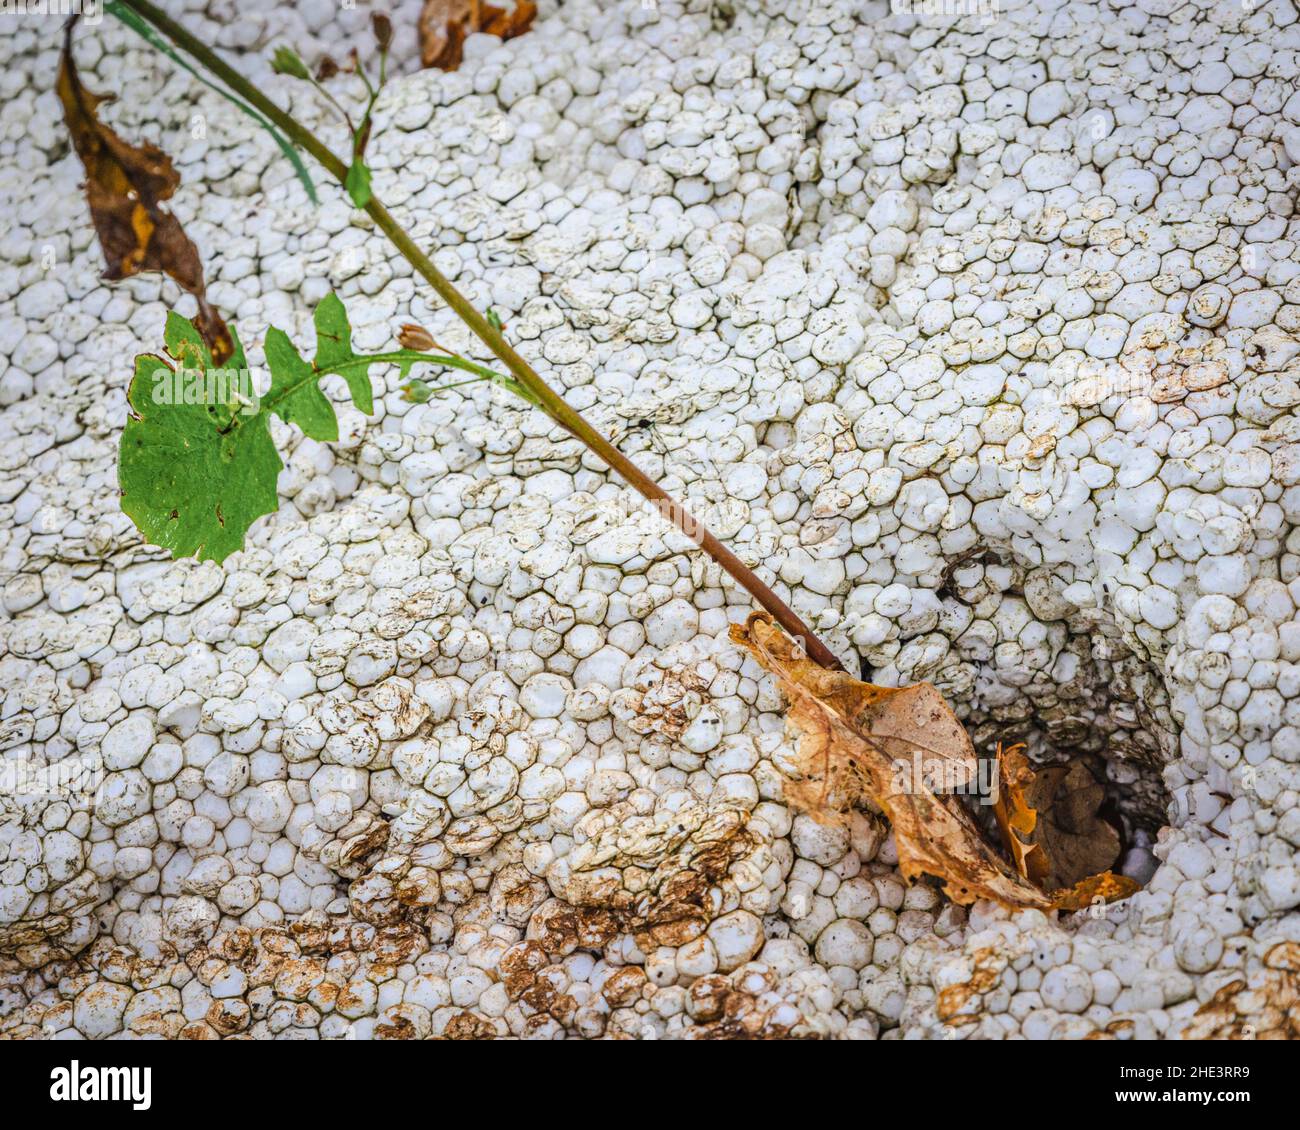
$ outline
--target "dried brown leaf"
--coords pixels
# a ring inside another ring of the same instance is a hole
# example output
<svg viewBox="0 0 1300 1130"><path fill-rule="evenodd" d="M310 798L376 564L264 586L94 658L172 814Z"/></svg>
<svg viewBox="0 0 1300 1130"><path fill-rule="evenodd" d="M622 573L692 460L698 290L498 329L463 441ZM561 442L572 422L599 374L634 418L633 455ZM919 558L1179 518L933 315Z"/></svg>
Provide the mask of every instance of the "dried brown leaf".
<svg viewBox="0 0 1300 1130"><path fill-rule="evenodd" d="M1039 816L1029 842L1040 849L1037 854L1042 873L1035 875L1031 867L1030 877L1041 884L1055 888L1071 886L1112 866L1119 856L1121 845L1118 831L1097 814L1104 799L1104 787L1094 776L1084 761L1076 760L1067 765L1043 768L1034 773L1026 791L1027 803Z"/></svg>
<svg viewBox="0 0 1300 1130"><path fill-rule="evenodd" d="M176 218L160 204L171 197L181 181L169 157L159 148L149 143L131 146L97 118L97 108L112 97L93 94L81 84L71 52L72 22L66 29L57 89L72 143L86 171L86 192L93 222L107 261L106 280L118 280L144 271L163 270L198 300L198 314L193 320L218 365L233 354L233 340L223 320L206 299L203 272L198 252Z"/></svg>
<svg viewBox="0 0 1300 1130"><path fill-rule="evenodd" d="M1055 889L1052 894L1055 908L1069 911L1085 909L1099 902L1107 903L1125 899L1140 889L1140 884L1127 876L1119 875L1107 870L1081 880L1069 887Z"/></svg>
<svg viewBox="0 0 1300 1130"><path fill-rule="evenodd" d="M466 36L478 32L492 34L506 40L522 34L529 30L538 11L533 0L519 0L510 11L478 0L426 0L418 22L422 64L425 68L434 67L447 71L457 70L463 60L463 49Z"/></svg>
<svg viewBox="0 0 1300 1130"><path fill-rule="evenodd" d="M1075 890L1043 891L1017 872L986 841L960 797L944 790L955 780L968 781L976 774L977 757L966 731L933 685L923 683L900 689L877 687L816 665L765 613L754 613L744 625L733 625L730 636L774 676L789 699L788 720L800 733L798 750L804 778L787 786L787 800L820 819L834 819L864 797L880 808L892 823L901 873L909 880L923 873L942 879L947 896L963 905L985 897L1011 907L1031 907L1045 910L1085 905L1097 897L1123 897L1132 891L1131 881L1110 875L1095 876Z"/></svg>
<svg viewBox="0 0 1300 1130"><path fill-rule="evenodd" d="M994 815L1003 839L1003 843L1019 874L1041 886L1047 869L1043 851L1031 838L1038 823L1038 813L1026 800L1025 791L1033 785L1034 775L1021 743L1005 749L999 744L997 752L998 776L997 798L994 804Z"/></svg>

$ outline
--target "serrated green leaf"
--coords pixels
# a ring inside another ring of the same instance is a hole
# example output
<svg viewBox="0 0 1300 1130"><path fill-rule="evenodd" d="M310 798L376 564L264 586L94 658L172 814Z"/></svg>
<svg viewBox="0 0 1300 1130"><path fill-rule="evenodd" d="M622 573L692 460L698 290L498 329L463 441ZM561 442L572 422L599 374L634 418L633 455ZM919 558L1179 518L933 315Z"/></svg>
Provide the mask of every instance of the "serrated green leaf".
<svg viewBox="0 0 1300 1130"><path fill-rule="evenodd" d="M173 310L168 312L165 321L164 338L168 354L182 366L205 367L210 363L210 354L197 328L186 318ZM237 359L242 363L242 349L236 344L231 359L232 367Z"/></svg>
<svg viewBox="0 0 1300 1130"><path fill-rule="evenodd" d="M272 378L271 386L266 399L269 408L287 423L295 424L310 438L324 442L333 442L338 440L338 426L335 411L320 387L318 369L304 360L283 331L272 327L267 334L264 350Z"/></svg>
<svg viewBox="0 0 1300 1130"><path fill-rule="evenodd" d="M243 546L246 531L256 519L278 508L276 481L282 466L263 413L237 417L226 404L176 402L174 395L157 396L161 384L175 391L177 373L194 368L205 374L214 367L198 333L182 317L168 317L166 336L168 351L177 362L175 367L159 356L140 355L127 397L133 414L127 422L120 445L119 480L122 508L149 542L168 550L176 557L194 556L219 562ZM245 369L243 351L231 327L235 350L227 368Z"/></svg>
<svg viewBox="0 0 1300 1130"><path fill-rule="evenodd" d="M461 357L404 349L365 356L353 352L350 323L342 300L330 293L314 311L317 344L314 363L306 362L286 334L274 327L268 331L264 350L271 377L270 388L260 401L253 389L242 347L232 330L233 354L225 366L217 367L195 325L173 312L168 314L164 336L170 361L154 355L140 355L127 397L132 412L120 444L119 480L123 510L147 539L179 556L221 561L243 546L248 529L260 517L278 509L277 480L282 465L269 429L272 413L319 441L337 441L339 424L333 407L318 385L328 373L344 376L356 407L370 416L374 409L368 369L375 364L397 364L405 375L417 361L467 372L469 378L435 387L417 379L406 386L406 397L423 402L436 393L485 381L495 382L535 404L537 399L514 380Z"/></svg>
<svg viewBox="0 0 1300 1130"><path fill-rule="evenodd" d="M367 415L373 414L373 395L369 377L370 362L353 352L351 341L351 327L344 304L332 291L318 305L314 313L314 321L317 337L317 348L314 365L318 371L337 370L347 383L354 403L359 410Z"/></svg>

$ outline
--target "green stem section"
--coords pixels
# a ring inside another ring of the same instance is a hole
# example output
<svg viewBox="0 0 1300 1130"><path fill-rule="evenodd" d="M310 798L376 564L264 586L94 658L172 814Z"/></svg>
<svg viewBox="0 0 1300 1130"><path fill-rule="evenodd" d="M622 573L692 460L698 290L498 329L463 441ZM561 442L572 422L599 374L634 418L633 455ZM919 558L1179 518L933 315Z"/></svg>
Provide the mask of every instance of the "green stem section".
<svg viewBox="0 0 1300 1130"><path fill-rule="evenodd" d="M402 364L427 363L460 370L475 375L475 381L468 381L445 387L455 387L480 381L488 381L506 388L522 399L542 408L529 390L510 377L456 355L437 355L408 350L360 356L316 371L312 380L330 374L342 375L349 370L368 367L375 363L395 363Z"/></svg>
<svg viewBox="0 0 1300 1130"><path fill-rule="evenodd" d="M809 657L824 667L838 670L842 664L791 608L754 574L748 566L554 392L505 339L499 330L452 285L378 199L372 197L364 210L438 295L508 369L531 401L605 462L726 571L791 635L802 642ZM154 26L269 119L343 185L349 168L327 146L205 45L148 0L118 0Z"/></svg>
<svg viewBox="0 0 1300 1130"><path fill-rule="evenodd" d="M363 355L317 370L316 377L332 374L342 374L348 370L367 367L376 363L396 363L400 364L427 363L457 369L474 374L481 379L505 384L511 380L499 373L458 356L429 354L410 350L401 350L375 354Z"/></svg>

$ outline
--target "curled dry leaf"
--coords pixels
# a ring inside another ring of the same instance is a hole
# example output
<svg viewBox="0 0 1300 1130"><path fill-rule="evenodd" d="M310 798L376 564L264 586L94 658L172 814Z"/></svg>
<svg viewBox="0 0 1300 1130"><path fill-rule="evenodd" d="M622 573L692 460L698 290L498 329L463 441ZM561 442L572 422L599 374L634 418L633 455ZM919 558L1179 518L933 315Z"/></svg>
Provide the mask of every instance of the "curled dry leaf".
<svg viewBox="0 0 1300 1130"><path fill-rule="evenodd" d="M1037 770L1026 793L1027 802L1039 815L1031 842L1039 848L1037 855L1042 862L1042 875L1035 875L1031 868L1031 878L1045 885L1059 888L1075 884L1112 866L1120 854L1121 845L1118 831L1098 814L1104 799L1104 788L1083 760L1075 760L1067 765L1051 766Z"/></svg>
<svg viewBox="0 0 1300 1130"><path fill-rule="evenodd" d="M106 279L117 280L150 270L163 270L198 300L198 313L193 320L217 365L223 363L235 351L231 335L222 318L206 299L204 278L199 253L175 217L159 203L171 197L181 181L170 159L160 148L148 143L134 147L98 120L97 107L110 98L91 93L81 83L71 54L72 21L66 29L57 89L73 145L86 171L86 193L94 225L107 260Z"/></svg>
<svg viewBox="0 0 1300 1130"><path fill-rule="evenodd" d="M1140 889L1140 884L1127 876L1119 875L1107 870L1081 880L1070 887L1058 888L1052 891L1053 905L1056 909L1071 911L1083 909L1100 902L1107 903L1125 899Z"/></svg>
<svg viewBox="0 0 1300 1130"><path fill-rule="evenodd" d="M952 789L967 785L976 775L978 760L966 731L934 686L924 683L898 689L878 687L817 665L764 613L754 613L744 625L733 625L730 636L775 677L789 699L788 720L800 732L798 752L803 778L787 785L786 794L791 803L821 820L838 819L857 801L868 799L883 811L892 824L901 872L908 880L924 873L943 880L946 895L962 905L984 897L1014 908L1076 909L1099 898L1124 898L1136 888L1129 880L1107 874L1095 876L1070 890L1044 891L1022 875L986 842L972 814Z"/></svg>
<svg viewBox="0 0 1300 1130"><path fill-rule="evenodd" d="M1104 788L1081 759L1066 765L1035 769L1026 757L1023 744L1004 749L998 746L998 792L993 811L1005 847L1020 875L1042 888L1061 892L1070 887L1069 908L1075 909L1097 898L1122 898L1137 888L1135 882L1106 870L1119 858L1120 842L1118 831L1098 814L1104 798Z"/></svg>
<svg viewBox="0 0 1300 1130"><path fill-rule="evenodd" d="M1034 774L1021 743L1004 750L1000 744L997 751L998 786L997 798L994 804L994 815L1006 848L1020 875L1042 885L1047 869L1044 853L1032 838L1038 823L1038 812L1027 802L1025 792L1034 784Z"/></svg>
<svg viewBox="0 0 1300 1130"><path fill-rule="evenodd" d="M511 11L477 0L426 0L418 22L422 63L425 68L434 67L447 71L456 70L463 60L464 41L469 34L480 32L498 36L505 41L528 31L537 13L536 4L531 0L518 0Z"/></svg>

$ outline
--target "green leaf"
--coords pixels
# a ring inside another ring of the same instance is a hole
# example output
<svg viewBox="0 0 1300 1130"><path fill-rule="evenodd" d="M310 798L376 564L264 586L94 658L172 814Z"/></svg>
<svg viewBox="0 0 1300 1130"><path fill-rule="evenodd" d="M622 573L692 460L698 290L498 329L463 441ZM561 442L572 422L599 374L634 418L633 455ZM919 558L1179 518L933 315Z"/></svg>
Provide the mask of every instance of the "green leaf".
<svg viewBox="0 0 1300 1130"><path fill-rule="evenodd" d="M243 546L246 531L257 518L278 509L276 482L282 464L270 435L265 414L236 417L225 404L175 402L178 374L197 371L206 374L213 369L210 355L196 329L174 312L168 316L166 340L177 367L154 355L139 356L128 396L133 415L127 422L120 444L119 480L122 508L149 542L169 550L175 558L191 556L219 561ZM226 368L246 371L243 351L232 327L235 352Z"/></svg>
<svg viewBox="0 0 1300 1130"><path fill-rule="evenodd" d="M287 423L296 425L310 438L324 442L333 442L338 440L337 418L332 406L320 388L316 368L303 359L284 332L272 327L268 332L265 343L266 361L272 375L272 383L267 398L276 414Z"/></svg>
<svg viewBox="0 0 1300 1130"><path fill-rule="evenodd" d="M489 380L537 403L516 381L463 358L402 348L367 356L354 353L350 323L342 300L330 293L313 311L317 342L314 362L306 362L286 334L275 328L268 330L264 350L271 379L266 395L257 399L242 347L232 328L233 356L219 368L193 324L174 312L169 313L164 333L167 357L139 355L127 397L131 411L120 444L119 475L122 508L149 542L170 550L175 557L195 556L220 562L244 545L248 529L260 517L278 509L277 480L283 465L271 437L270 420L274 414L320 442L338 440L336 412L318 384L327 373L343 376L356 407L369 416L375 410L368 372L374 364L397 364L404 374L418 361L468 373L467 379L435 387L417 379L407 385L407 397L423 403L436 392Z"/></svg>
<svg viewBox="0 0 1300 1130"><path fill-rule="evenodd" d="M370 366L374 361L359 356L352 349L350 324L344 304L335 293L330 293L318 305L313 316L317 337L315 366L318 371L338 371L347 382L352 399L357 408L366 415L373 414L373 394L368 374Z"/></svg>
<svg viewBox="0 0 1300 1130"><path fill-rule="evenodd" d="M356 158L347 171L344 184L345 188L356 207L364 209L370 201L372 195L371 186L371 172L362 159Z"/></svg>

